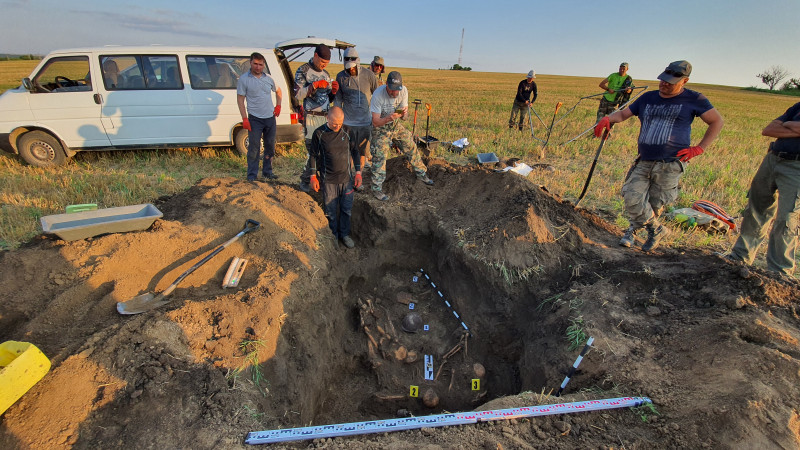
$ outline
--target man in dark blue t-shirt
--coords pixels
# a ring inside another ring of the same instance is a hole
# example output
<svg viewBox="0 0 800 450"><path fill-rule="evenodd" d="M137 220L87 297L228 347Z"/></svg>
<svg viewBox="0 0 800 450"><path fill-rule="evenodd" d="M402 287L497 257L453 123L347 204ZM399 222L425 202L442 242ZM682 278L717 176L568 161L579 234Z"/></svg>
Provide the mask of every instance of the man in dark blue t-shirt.
<svg viewBox="0 0 800 450"><path fill-rule="evenodd" d="M677 61L672 63L657 77L660 81L658 92L653 91L643 94L627 108L602 118L595 127L595 135L599 137L605 129L610 132L611 124L622 122L635 115L639 117L641 125L638 141L638 156L625 181L622 190L626 212L631 224L620 241L621 246L629 247L634 243L636 232L643 227L647 229L648 238L641 248L645 251L653 250L668 232L667 228L660 224L658 218L666 205L674 201L678 195L680 178L684 170L684 163L701 154L718 136L723 126L723 118L703 94L684 88L693 69L688 61ZM691 124L695 117L699 117L709 126L697 146L691 146Z"/></svg>
<svg viewBox="0 0 800 450"><path fill-rule="evenodd" d="M752 181L748 196L748 204L745 210L739 237L727 258L752 264L758 248L763 241L768 227L774 218L769 237L766 258L768 270L791 276L795 268L795 256L798 239L798 213L800 193L800 103L796 103L782 115L768 124L761 135L777 138L771 145ZM776 192L778 193L776 206Z"/></svg>
<svg viewBox="0 0 800 450"><path fill-rule="evenodd" d="M310 186L314 191L319 191L320 183L316 176L318 169L322 179L324 211L331 229L336 239L341 239L347 248L353 248L355 244L350 236L351 224L351 214L354 197L354 187L361 187L363 157L360 153L358 144L349 127L343 126L344 114L340 107L332 107L327 116L327 123L317 128L312 134L311 147L317 157L308 159L311 167Z"/></svg>

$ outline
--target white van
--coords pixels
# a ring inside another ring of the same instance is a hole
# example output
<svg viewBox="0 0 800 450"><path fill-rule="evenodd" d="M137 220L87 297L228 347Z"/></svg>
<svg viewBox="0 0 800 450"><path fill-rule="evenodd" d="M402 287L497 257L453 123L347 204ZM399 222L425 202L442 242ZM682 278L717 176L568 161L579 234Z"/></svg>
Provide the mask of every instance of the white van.
<svg viewBox="0 0 800 450"><path fill-rule="evenodd" d="M128 47L112 46L54 51L44 58L22 85L0 95L0 147L19 155L31 165L42 167L62 164L78 151L207 146L234 146L241 155L247 153L247 132L242 127L236 99L237 78L249 69L249 55L256 50L266 57L266 71L273 77L282 92L282 113L277 119L277 143L302 141L302 108L293 95L294 74L288 65L290 61L304 54L311 56L305 51L321 43L340 50L354 45L342 41L311 37L278 43L273 50L255 48L150 46Z"/></svg>

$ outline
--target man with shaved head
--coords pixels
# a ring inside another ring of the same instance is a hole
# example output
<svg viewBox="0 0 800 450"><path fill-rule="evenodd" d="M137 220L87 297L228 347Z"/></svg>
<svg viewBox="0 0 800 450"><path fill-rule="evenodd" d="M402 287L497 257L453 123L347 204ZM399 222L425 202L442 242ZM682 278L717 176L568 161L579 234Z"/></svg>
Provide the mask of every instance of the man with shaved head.
<svg viewBox="0 0 800 450"><path fill-rule="evenodd" d="M362 183L362 156L359 151L358 144L349 127L343 125L344 113L340 107L332 107L328 113L326 123L314 130L311 141L311 146L316 158L310 158L311 169L310 186L317 193L320 189L320 179L322 183L324 211L330 227L336 239L342 241L347 248L352 248L356 245L350 235L351 227L351 214L354 197L354 187L360 187Z"/></svg>

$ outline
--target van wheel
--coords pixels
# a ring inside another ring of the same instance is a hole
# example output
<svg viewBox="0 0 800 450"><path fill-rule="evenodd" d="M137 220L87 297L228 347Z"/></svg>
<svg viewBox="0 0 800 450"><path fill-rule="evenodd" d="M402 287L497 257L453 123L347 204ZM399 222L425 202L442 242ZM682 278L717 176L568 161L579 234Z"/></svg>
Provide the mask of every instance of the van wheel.
<svg viewBox="0 0 800 450"><path fill-rule="evenodd" d="M62 146L57 139L45 132L37 130L25 133L19 138L18 145L18 150L21 157L29 164L36 167L49 167L62 165L68 160Z"/></svg>
<svg viewBox="0 0 800 450"><path fill-rule="evenodd" d="M235 133L234 140L234 147L237 153L242 156L247 156L248 147L249 139L247 130L243 128L238 128Z"/></svg>

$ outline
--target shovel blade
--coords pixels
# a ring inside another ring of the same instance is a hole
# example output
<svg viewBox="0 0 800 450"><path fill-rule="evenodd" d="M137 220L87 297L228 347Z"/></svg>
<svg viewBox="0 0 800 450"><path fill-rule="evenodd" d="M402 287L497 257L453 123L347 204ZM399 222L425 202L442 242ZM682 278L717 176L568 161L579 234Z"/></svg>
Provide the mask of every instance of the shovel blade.
<svg viewBox="0 0 800 450"><path fill-rule="evenodd" d="M117 309L120 314L127 315L137 314L145 312L167 303L167 301L163 301L163 295L154 296L152 293L146 293L133 298L125 302L117 302Z"/></svg>

